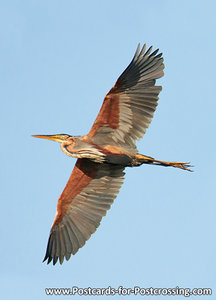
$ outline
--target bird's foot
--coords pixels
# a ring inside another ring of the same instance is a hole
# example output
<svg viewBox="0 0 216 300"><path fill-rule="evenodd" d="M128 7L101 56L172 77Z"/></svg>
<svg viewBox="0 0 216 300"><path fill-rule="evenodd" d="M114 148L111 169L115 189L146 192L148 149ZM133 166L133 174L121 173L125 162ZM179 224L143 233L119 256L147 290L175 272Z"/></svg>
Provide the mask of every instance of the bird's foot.
<svg viewBox="0 0 216 300"><path fill-rule="evenodd" d="M190 163L186 162L162 162L162 165L165 166L171 166L177 168L178 168L192 172L192 170L190 168L194 166L190 165Z"/></svg>

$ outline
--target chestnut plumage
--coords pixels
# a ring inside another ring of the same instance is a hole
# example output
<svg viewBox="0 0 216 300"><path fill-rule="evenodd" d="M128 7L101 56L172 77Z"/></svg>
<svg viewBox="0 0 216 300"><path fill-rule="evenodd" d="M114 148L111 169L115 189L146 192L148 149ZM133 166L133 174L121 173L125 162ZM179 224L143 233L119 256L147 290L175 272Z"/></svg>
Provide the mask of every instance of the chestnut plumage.
<svg viewBox="0 0 216 300"><path fill-rule="evenodd" d="M139 154L136 145L136 141L142 138L151 121L157 105L158 97L161 87L155 85L157 79L163 76L164 67L162 53L158 54L158 49L153 52L151 46L146 52L146 45L140 50L139 44L131 62L115 83L114 87L105 96L101 109L90 131L87 135L75 137L66 134L46 135L34 135L34 137L47 139L59 142L63 152L72 157L76 157L77 161L67 184L58 201L56 215L51 229L44 261L55 264L58 260L62 264L64 258L68 259L79 250L96 230L100 223L102 218L110 207L117 195L124 179L124 171L125 167L139 166L143 164L170 166L190 171L188 163L170 162L157 160L149 156Z"/></svg>

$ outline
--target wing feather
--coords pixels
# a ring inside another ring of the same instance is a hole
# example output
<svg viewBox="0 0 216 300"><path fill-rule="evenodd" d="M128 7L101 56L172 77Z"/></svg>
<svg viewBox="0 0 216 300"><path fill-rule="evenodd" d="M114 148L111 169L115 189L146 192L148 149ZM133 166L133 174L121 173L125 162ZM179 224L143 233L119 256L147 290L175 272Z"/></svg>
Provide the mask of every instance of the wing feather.
<svg viewBox="0 0 216 300"><path fill-rule="evenodd" d="M144 45L140 52L140 43L131 62L115 83L114 87L107 93L100 111L88 135L94 143L102 147L109 145L124 147L129 153L133 154L137 152L136 145L136 141L140 139L144 134L150 123L153 117L154 112L157 106L158 96L162 86L155 86L156 79L162 77L164 67L162 53L157 54L159 49L152 52L152 46L146 52L146 45Z"/></svg>
<svg viewBox="0 0 216 300"><path fill-rule="evenodd" d="M86 159L78 159L73 171L65 188L57 203L57 211L55 219L51 229L47 247L46 254L44 259L49 263L53 260L54 265L58 260L62 264L65 256L67 261L73 253L74 255L85 243L96 230L99 225L102 218L110 207L118 193L123 182L124 176L123 167L114 165L94 163Z"/></svg>

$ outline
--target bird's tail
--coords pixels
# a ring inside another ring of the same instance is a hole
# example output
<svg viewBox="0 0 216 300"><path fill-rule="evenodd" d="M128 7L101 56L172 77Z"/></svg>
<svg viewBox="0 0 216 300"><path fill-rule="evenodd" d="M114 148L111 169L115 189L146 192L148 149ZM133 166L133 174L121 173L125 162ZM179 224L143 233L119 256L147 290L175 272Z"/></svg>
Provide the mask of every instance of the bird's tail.
<svg viewBox="0 0 216 300"><path fill-rule="evenodd" d="M170 162L157 160L151 157L139 154L138 154L135 156L138 163L139 164L150 164L154 165L167 166L165 167L171 166L177 168L178 168L192 172L193 171L189 168L192 167L189 163L185 162Z"/></svg>

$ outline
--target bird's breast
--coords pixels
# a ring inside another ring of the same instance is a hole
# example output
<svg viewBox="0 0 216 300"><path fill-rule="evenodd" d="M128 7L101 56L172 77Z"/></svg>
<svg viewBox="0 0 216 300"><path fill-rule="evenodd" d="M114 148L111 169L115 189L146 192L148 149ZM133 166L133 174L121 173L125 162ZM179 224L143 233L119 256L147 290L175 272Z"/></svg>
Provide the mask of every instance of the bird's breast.
<svg viewBox="0 0 216 300"><path fill-rule="evenodd" d="M95 162L101 163L104 162L105 154L97 148L92 145L82 142L80 142L74 145L65 145L62 150L67 155L71 157L82 158L86 158L90 159Z"/></svg>

